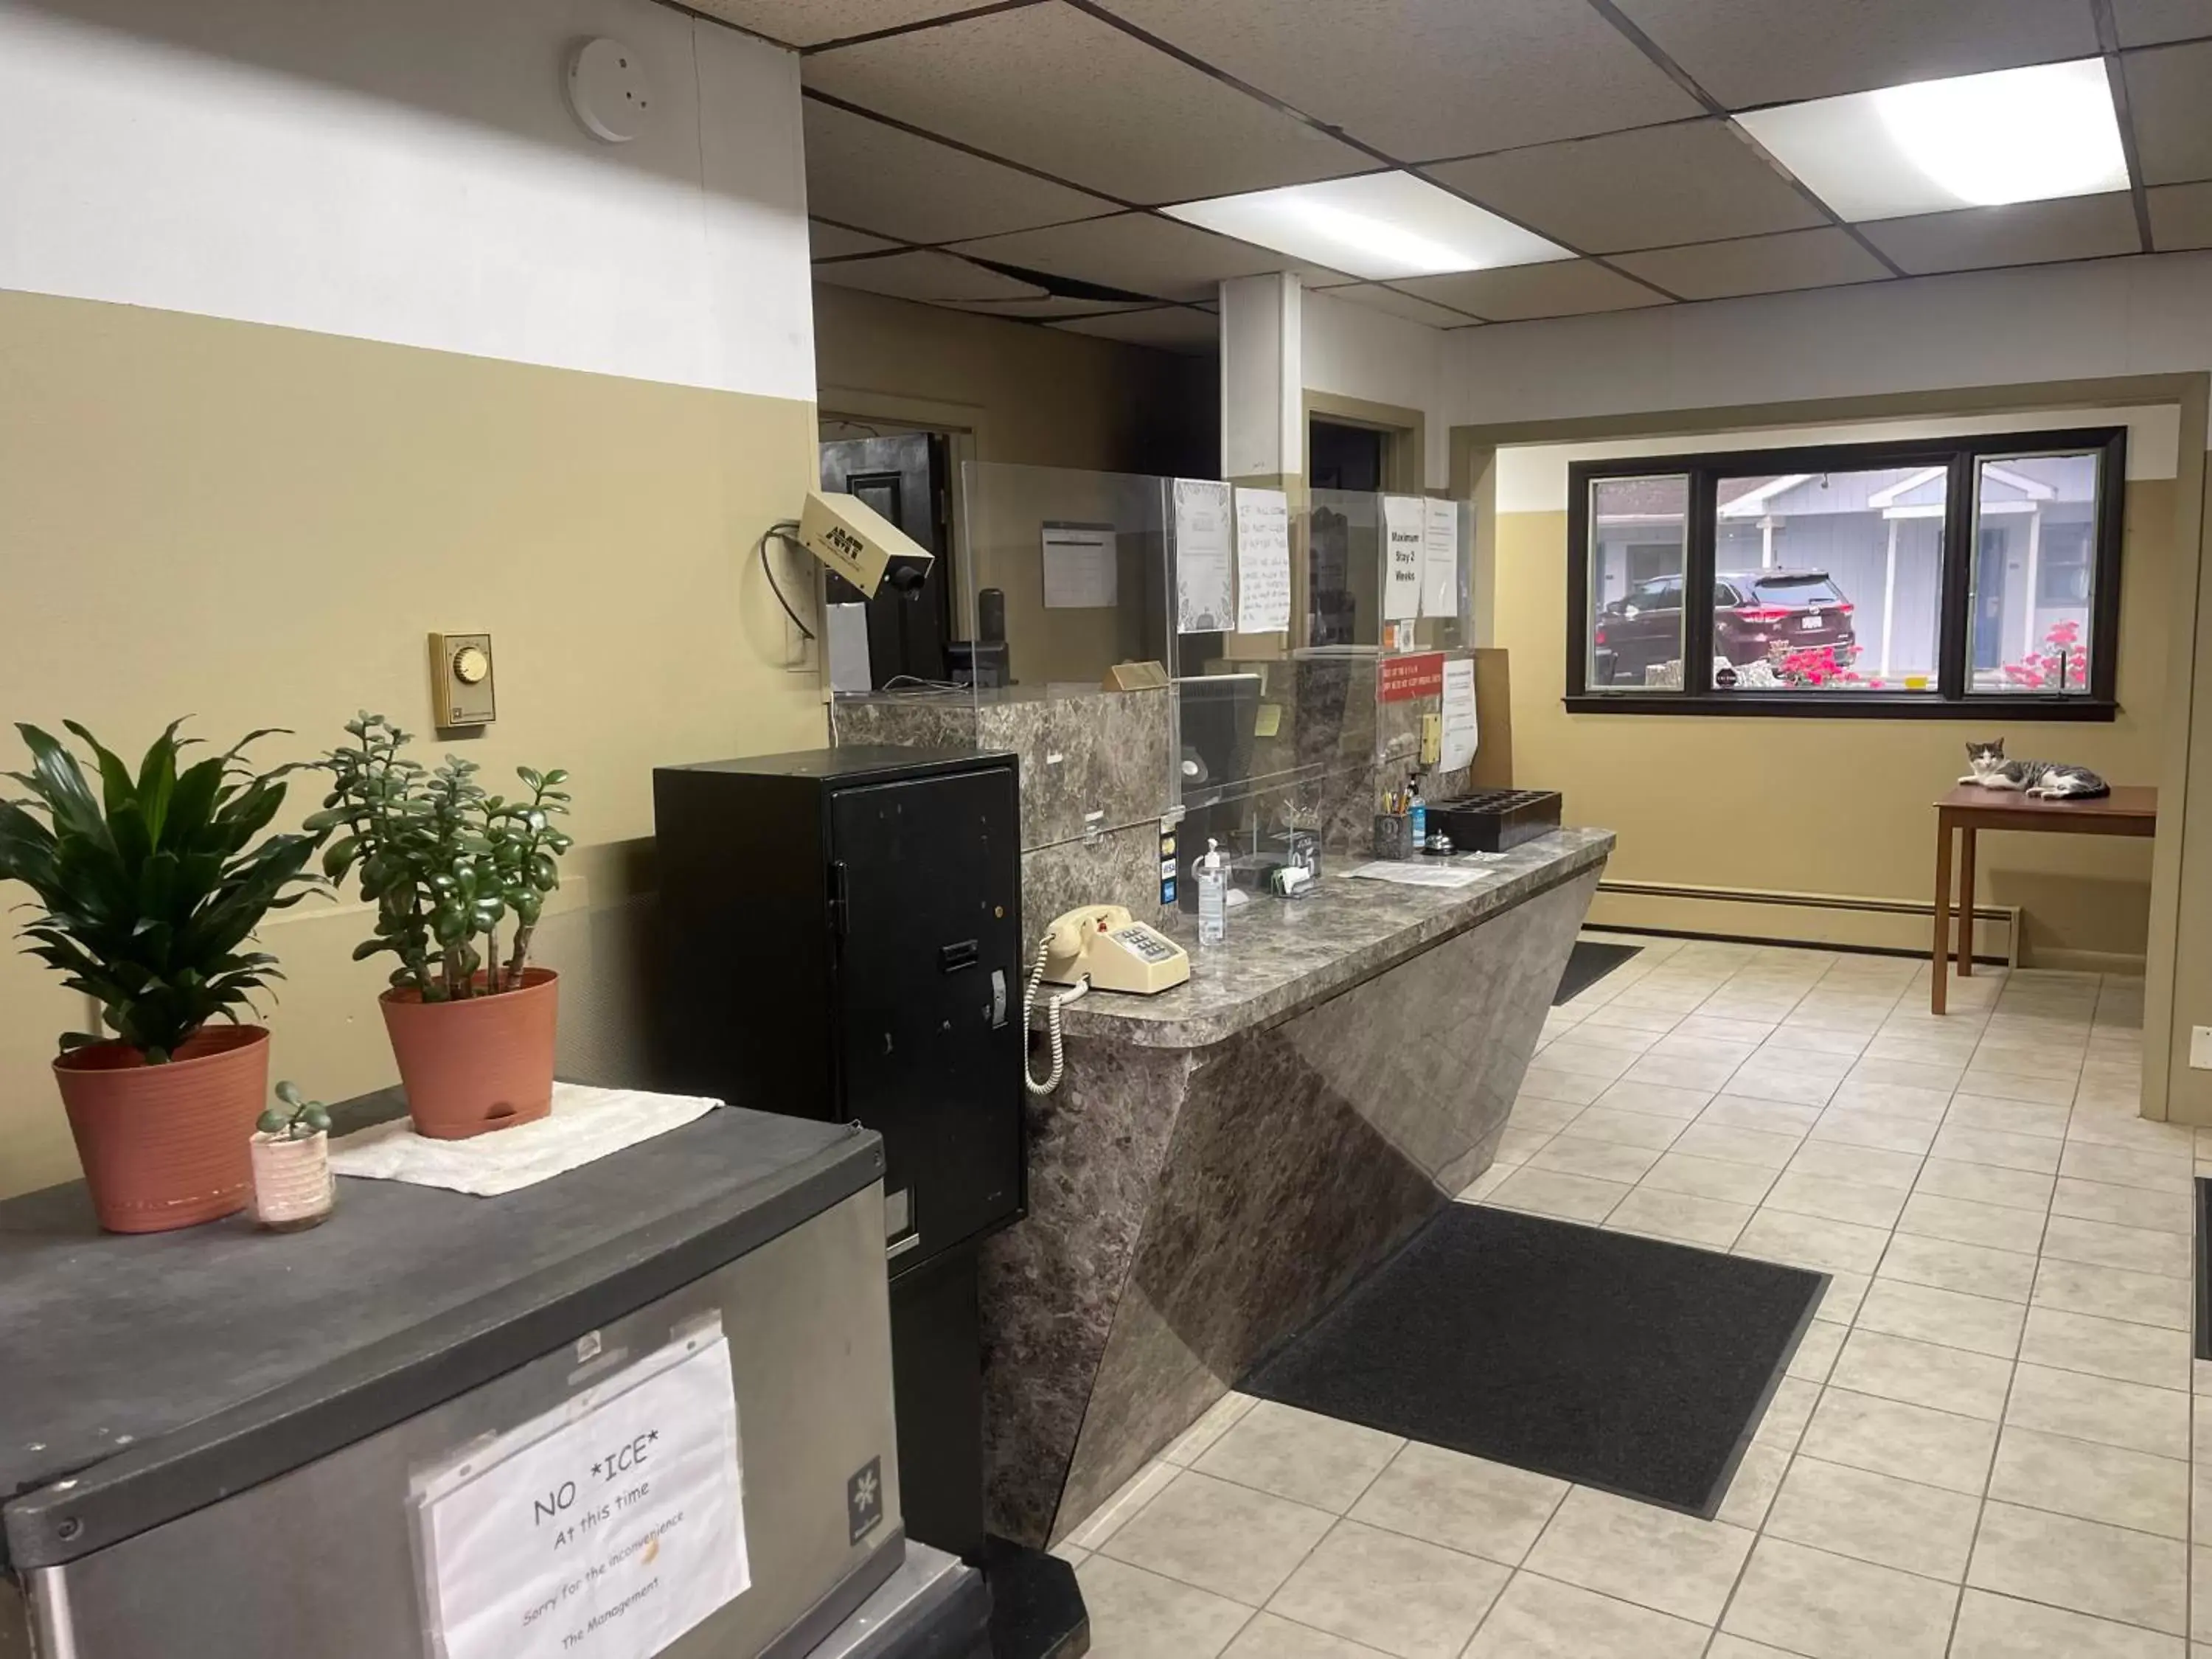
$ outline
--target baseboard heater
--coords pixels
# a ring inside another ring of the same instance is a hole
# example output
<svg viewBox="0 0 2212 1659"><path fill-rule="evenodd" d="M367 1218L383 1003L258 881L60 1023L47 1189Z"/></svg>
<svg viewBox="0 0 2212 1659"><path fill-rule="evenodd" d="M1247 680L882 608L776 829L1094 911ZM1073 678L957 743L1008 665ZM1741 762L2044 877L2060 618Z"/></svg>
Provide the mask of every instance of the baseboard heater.
<svg viewBox="0 0 2212 1659"><path fill-rule="evenodd" d="M1611 878L1599 882L1598 894L1635 899L1662 899L1914 918L1922 923L1923 942L1915 946L1841 943L1832 940L1818 941L1821 947L1904 956L1927 957L1932 945L1934 901L1730 887ZM2002 926L2006 946L2002 955L1977 950L1973 960L1993 966L2018 966L2021 939L2021 913L2018 906L1978 904L1973 910L1976 924ZM1810 941L1750 936L1695 927L1666 928L1622 926L1598 921L1591 925L1607 931L1685 933L1702 937L1771 944L1807 943Z"/></svg>

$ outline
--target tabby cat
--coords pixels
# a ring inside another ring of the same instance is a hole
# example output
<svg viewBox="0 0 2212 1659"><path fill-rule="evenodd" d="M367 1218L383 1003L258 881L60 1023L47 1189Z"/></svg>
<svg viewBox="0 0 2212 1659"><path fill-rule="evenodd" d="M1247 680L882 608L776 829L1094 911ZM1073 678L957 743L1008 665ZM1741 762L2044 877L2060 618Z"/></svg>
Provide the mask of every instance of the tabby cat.
<svg viewBox="0 0 2212 1659"><path fill-rule="evenodd" d="M2099 775L2081 766L2033 760L2006 760L2002 739L1966 744L1971 771L1957 781L1998 790L2023 792L2027 796L2048 799L2077 799L2106 796L2111 793L2109 785Z"/></svg>

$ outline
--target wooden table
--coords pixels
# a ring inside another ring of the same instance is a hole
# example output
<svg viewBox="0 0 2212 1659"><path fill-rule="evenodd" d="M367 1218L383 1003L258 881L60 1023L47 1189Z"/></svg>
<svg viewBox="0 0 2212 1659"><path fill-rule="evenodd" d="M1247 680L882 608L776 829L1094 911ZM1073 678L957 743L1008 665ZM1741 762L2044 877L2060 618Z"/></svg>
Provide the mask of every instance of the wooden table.
<svg viewBox="0 0 2212 1659"><path fill-rule="evenodd" d="M1956 970L1960 978L1971 976L1977 832L1984 830L2148 837L2155 833L2156 790L2149 787L2114 787L2107 797L2069 800L2049 800L1971 785L1959 785L1934 803L1938 820L1930 1010L1939 1015L1946 1012L1946 957L1951 945L1952 832L1959 831L1959 916L1955 948Z"/></svg>

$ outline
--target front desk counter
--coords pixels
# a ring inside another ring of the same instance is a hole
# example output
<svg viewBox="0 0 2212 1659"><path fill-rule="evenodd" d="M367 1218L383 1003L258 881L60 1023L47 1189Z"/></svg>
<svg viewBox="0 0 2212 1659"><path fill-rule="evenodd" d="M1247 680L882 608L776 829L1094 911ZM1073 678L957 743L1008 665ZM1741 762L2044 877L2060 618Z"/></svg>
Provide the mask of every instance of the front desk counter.
<svg viewBox="0 0 2212 1659"><path fill-rule="evenodd" d="M1171 928L1193 957L1189 983L1149 999L1093 993L1065 1010L1066 1075L1055 1094L1030 1099L1029 1218L986 1246L983 1280L988 1468L993 1530L1038 1547L1059 1540L1230 1389L1249 1365L1296 1333L1488 1167L1614 839L1609 831L1570 829L1489 861L1478 885L1450 890L1349 878L1345 859L1304 899L1257 897L1231 910L1226 942L1201 948L1184 918Z"/></svg>

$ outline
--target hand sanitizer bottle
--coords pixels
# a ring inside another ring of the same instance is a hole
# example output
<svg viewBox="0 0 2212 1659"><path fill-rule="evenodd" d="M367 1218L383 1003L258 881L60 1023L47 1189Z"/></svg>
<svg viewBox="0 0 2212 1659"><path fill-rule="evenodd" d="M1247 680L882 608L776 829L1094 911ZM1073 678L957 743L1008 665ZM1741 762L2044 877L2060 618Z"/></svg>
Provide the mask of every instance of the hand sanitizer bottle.
<svg viewBox="0 0 2212 1659"><path fill-rule="evenodd" d="M1425 799L1420 793L1419 777L1416 775L1409 795L1409 845L1412 850L1418 853L1425 848L1427 842L1426 807Z"/></svg>
<svg viewBox="0 0 2212 1659"><path fill-rule="evenodd" d="M1198 892L1199 937L1201 945L1220 945L1225 939L1228 876L1227 864L1213 839L1209 838L1207 852L1198 860L1195 866Z"/></svg>

